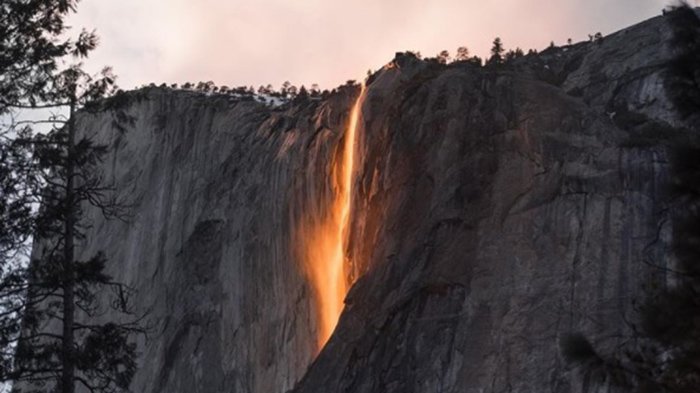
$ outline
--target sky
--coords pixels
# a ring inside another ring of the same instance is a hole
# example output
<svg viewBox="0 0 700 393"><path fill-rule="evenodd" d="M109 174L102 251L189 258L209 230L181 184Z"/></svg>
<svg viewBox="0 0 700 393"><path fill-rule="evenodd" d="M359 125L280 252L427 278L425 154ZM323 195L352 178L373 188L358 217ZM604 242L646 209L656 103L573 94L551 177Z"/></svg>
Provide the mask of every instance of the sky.
<svg viewBox="0 0 700 393"><path fill-rule="evenodd" d="M86 62L89 69L96 70L105 65L113 66L121 88L128 89L148 83L177 83L207 81L229 86L255 86L271 84L277 88L286 80L297 86L317 83L323 88L332 88L350 79L361 79L369 69L376 70L391 60L395 52L407 50L419 51L425 56L432 56L445 48L453 54L458 46L467 46L473 54L485 57L495 36L501 37L506 48L543 49L552 41L562 44L569 38L580 42L596 32L607 34L660 14L669 0L323 0L82 0L70 22L77 32L80 28L95 29L100 37L100 46Z"/></svg>

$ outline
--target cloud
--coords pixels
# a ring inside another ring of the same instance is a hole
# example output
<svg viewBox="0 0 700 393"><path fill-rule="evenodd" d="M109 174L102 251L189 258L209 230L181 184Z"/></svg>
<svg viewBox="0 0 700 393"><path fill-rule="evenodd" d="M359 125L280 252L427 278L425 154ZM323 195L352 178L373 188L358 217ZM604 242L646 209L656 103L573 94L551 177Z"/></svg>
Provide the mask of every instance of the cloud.
<svg viewBox="0 0 700 393"><path fill-rule="evenodd" d="M543 48L552 40L562 44L568 37L582 41L591 32L611 32L660 13L665 2L661 0L590 0L586 1L566 0L555 2L543 0L433 0L429 2L421 0L201 0L121 0L82 2L72 24L97 29L102 44L88 63L96 69L98 64L111 64L120 77L120 84L127 88L150 82L179 82L209 80L229 86L271 84L278 86L285 80L298 84L318 83L325 87L333 87L349 79L361 78L368 69L376 69L392 58L394 52L409 49L432 55L443 49L453 50L464 44L474 53L485 56L495 35L502 37L507 47Z"/></svg>

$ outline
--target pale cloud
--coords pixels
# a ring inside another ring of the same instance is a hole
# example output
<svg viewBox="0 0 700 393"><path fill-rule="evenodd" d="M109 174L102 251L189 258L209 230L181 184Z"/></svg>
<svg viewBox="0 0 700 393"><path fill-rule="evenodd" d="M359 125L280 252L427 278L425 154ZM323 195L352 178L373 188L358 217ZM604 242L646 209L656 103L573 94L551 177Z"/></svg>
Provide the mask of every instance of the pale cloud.
<svg viewBox="0 0 700 393"><path fill-rule="evenodd" d="M271 84L278 86L286 79L298 85L318 83L325 87L333 87L349 79L361 78L368 69L376 69L391 59L395 52L409 49L432 55L443 49L453 50L464 44L474 53L485 56L495 35L502 37L507 47L543 48L552 40L560 44L571 38L577 41L586 39L588 33L609 33L659 14L667 0L499 0L357 0L351 1L313 0L87 0L80 3L78 13L72 20L73 25L97 30L101 38L101 46L89 61L90 67L109 63L120 77L120 85L127 88L146 83L178 82L209 80L228 86Z"/></svg>

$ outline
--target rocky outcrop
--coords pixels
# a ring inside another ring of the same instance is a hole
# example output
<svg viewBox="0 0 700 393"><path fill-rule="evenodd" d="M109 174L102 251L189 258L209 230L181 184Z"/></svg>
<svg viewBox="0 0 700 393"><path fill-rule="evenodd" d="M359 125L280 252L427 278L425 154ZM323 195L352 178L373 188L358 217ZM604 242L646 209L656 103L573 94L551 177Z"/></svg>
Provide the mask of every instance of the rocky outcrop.
<svg viewBox="0 0 700 393"><path fill-rule="evenodd" d="M152 335L139 343L143 358L132 390L143 392L371 392L590 392L561 358L558 339L568 332L583 331L603 349L621 343L635 315L631 302L644 296L644 286L666 281L658 267L668 266L671 225L664 192L668 177L668 144L678 139L695 139L693 119L680 115L665 90L664 79L675 52L668 44L672 29L661 16L596 42L558 48L516 60L508 66L483 68L457 63L445 67L402 55L371 78L362 107L346 269L351 288L335 334L316 358L317 315L313 291L299 258L300 224L322 219L333 196L332 165L338 155L350 108L359 90L349 86L323 100L297 100L274 110L254 101L153 89L135 94L109 111L81 118L81 128L113 146L104 173L133 204L131 217L122 223L92 216L93 228L82 248L86 255L104 248L116 278L137 287L139 309L148 312ZM113 120L133 119L117 127Z"/></svg>

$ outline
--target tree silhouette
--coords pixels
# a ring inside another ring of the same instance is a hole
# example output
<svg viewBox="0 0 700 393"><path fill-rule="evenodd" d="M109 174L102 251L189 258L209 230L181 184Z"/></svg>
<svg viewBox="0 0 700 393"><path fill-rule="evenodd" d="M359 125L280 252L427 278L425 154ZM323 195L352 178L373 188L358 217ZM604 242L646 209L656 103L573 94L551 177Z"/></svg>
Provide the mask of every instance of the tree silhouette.
<svg viewBox="0 0 700 393"><path fill-rule="evenodd" d="M298 99L303 100L309 98L309 94L306 88L302 85L299 89L299 90L295 98Z"/></svg>
<svg viewBox="0 0 700 393"><path fill-rule="evenodd" d="M441 64L445 64L449 63L451 58L448 50L441 50L436 57L437 61Z"/></svg>
<svg viewBox="0 0 700 393"><path fill-rule="evenodd" d="M491 56L486 64L492 65L503 64L503 54L505 50L502 41L500 37L496 37L493 42L493 44L490 52Z"/></svg>
<svg viewBox="0 0 700 393"><path fill-rule="evenodd" d="M321 90L318 84L317 83L313 83L315 84L312 84L310 90L310 94L312 97L316 97L320 95L321 91Z"/></svg>
<svg viewBox="0 0 700 393"><path fill-rule="evenodd" d="M506 54L504 58L505 62L508 62L524 56L524 52L519 48L514 49L516 50L509 50Z"/></svg>
<svg viewBox="0 0 700 393"><path fill-rule="evenodd" d="M465 61L469 60L470 56L469 50L466 46L462 46L457 49L457 51L455 57L455 61Z"/></svg>
<svg viewBox="0 0 700 393"><path fill-rule="evenodd" d="M129 298L132 292L126 285L114 281L105 272L106 255L99 253L85 260L76 260L76 252L85 236L84 207L93 206L109 218L122 216L125 207L116 197L97 169L107 147L94 144L86 134L79 135L76 125L77 111L97 111L103 106L97 100L114 92L114 77L108 67L95 77L84 72L79 59L87 56L97 45L95 33L82 32L76 40L62 39L66 33L64 18L76 9L77 0L7 0L0 4L1 58L0 79L3 91L2 112L11 120L1 139L0 154L9 159L0 166L1 208L8 236L1 237L3 251L16 251L32 235L34 242L32 261L27 265L3 257L0 281L0 381L15 383L25 391L55 390L66 393L73 393L77 382L90 390L111 391L126 390L135 371L135 346L129 340L131 334L142 330L138 316L128 323L97 323L94 318L105 306L130 314ZM38 108L52 109L60 113L41 120L15 121L18 111ZM50 125L49 133L34 133L38 124ZM114 295L107 306L99 302L102 293Z"/></svg>

